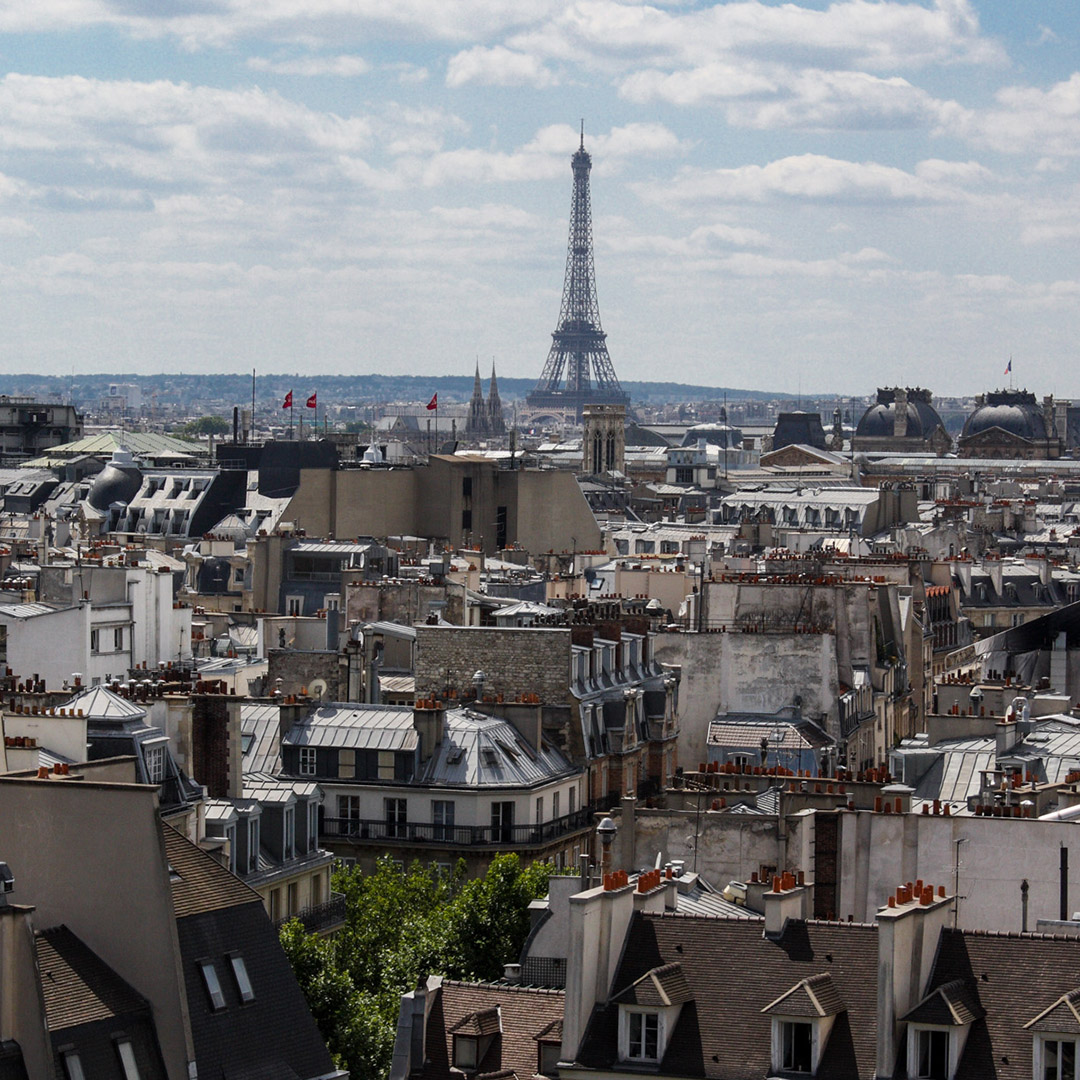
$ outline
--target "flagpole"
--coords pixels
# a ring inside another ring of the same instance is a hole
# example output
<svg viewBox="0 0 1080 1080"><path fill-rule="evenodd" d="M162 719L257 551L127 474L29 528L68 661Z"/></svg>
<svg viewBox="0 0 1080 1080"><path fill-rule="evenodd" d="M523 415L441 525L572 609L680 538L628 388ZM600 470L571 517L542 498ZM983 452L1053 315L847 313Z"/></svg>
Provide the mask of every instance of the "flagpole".
<svg viewBox="0 0 1080 1080"><path fill-rule="evenodd" d="M290 425L289 436L291 442L293 434L294 412L294 406L290 390L289 406L290 416Z"/></svg>

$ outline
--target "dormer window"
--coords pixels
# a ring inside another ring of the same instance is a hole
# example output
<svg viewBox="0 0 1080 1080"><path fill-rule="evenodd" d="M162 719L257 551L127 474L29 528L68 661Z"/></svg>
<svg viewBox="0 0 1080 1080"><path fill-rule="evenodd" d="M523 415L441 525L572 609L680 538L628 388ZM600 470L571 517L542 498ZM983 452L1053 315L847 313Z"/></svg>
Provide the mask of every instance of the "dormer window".
<svg viewBox="0 0 1080 1080"><path fill-rule="evenodd" d="M837 1015L846 1011L846 1007L830 975L826 972L802 980L764 1008L762 1012L772 1018L772 1066L774 1070L790 1073L816 1075Z"/></svg>
<svg viewBox="0 0 1080 1080"><path fill-rule="evenodd" d="M984 1014L975 994L960 980L955 980L938 987L901 1019L908 1023L907 1044L909 1075L915 1080L951 1080L955 1075L972 1023Z"/></svg>
<svg viewBox="0 0 1080 1080"><path fill-rule="evenodd" d="M659 1063L663 1060L671 1034L674 1030L684 1004L694 998L680 965L676 963L654 968L614 997L619 1005L619 1058L627 1062Z"/></svg>
<svg viewBox="0 0 1080 1080"><path fill-rule="evenodd" d="M478 1071L494 1040L501 1032L501 1015L497 1007L468 1014L450 1028L453 1041L453 1068L466 1072Z"/></svg>
<svg viewBox="0 0 1080 1080"><path fill-rule="evenodd" d="M1077 1061L1080 1056L1080 1022L1077 1018L1080 1011L1080 989L1076 989L1060 997L1047 1008L1023 1026L1034 1033L1033 1046L1033 1074L1036 1080L1080 1080Z"/></svg>

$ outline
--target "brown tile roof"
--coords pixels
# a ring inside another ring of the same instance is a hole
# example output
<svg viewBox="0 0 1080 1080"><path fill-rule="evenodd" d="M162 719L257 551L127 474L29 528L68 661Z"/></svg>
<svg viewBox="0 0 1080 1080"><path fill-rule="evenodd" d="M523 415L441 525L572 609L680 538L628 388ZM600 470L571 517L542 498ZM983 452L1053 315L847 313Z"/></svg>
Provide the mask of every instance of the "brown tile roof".
<svg viewBox="0 0 1080 1080"><path fill-rule="evenodd" d="M561 1044L563 1028L563 1019L561 1018L552 1021L533 1036L534 1040L538 1042L557 1042Z"/></svg>
<svg viewBox="0 0 1080 1080"><path fill-rule="evenodd" d="M149 1010L148 1004L139 994L64 925L36 933L35 940L38 965L48 1027L53 1032L83 1024Z"/></svg>
<svg viewBox="0 0 1080 1080"><path fill-rule="evenodd" d="M664 1007L685 1003L694 997L679 963L672 963L652 969L615 996L624 1004L635 1004L647 1006Z"/></svg>
<svg viewBox="0 0 1080 1080"><path fill-rule="evenodd" d="M1080 988L1061 997L1048 1008L1024 1025L1025 1029L1043 1032L1074 1033L1080 1032L1080 1012L1077 1007L1080 1003Z"/></svg>
<svg viewBox="0 0 1080 1080"><path fill-rule="evenodd" d="M663 1074L738 1080L771 1074L771 1017L762 1012L791 984L826 973L847 1008L836 1016L818 1074L831 1080L853 1080L874 1077L876 1049L877 927L872 925L790 921L780 939L764 939L760 922L694 915L637 913L632 921L613 989L617 993L657 966L678 962L695 999L684 1004L659 1071ZM618 1067L618 1004L595 1011L579 1056L580 1064L594 1068Z"/></svg>
<svg viewBox="0 0 1080 1080"><path fill-rule="evenodd" d="M463 1017L447 1030L452 1034L482 1037L500 1033L501 1029L499 1008L496 1006L469 1014Z"/></svg>
<svg viewBox="0 0 1080 1080"><path fill-rule="evenodd" d="M170 825L163 823L162 827L170 870L174 911L177 918L254 902L262 903L259 895L207 853L203 851Z"/></svg>
<svg viewBox="0 0 1080 1080"><path fill-rule="evenodd" d="M928 995L913 1009L900 1019L905 1022L955 1026L966 1025L983 1016L984 1012L973 991L969 989L963 980L958 979L938 987Z"/></svg>
<svg viewBox="0 0 1080 1080"><path fill-rule="evenodd" d="M820 1017L835 1015L846 1010L843 1000L828 971L803 979L760 1011L770 1015Z"/></svg>
<svg viewBox="0 0 1080 1080"><path fill-rule="evenodd" d="M1062 1034L1072 1034L1077 1028L1061 1008L1063 1000L1080 986L1080 939L1061 935L977 932L946 929L942 933L931 984L933 988L959 979L985 1015L972 1024L954 1080L1031 1080L1033 1041L1042 1024L1026 1028L1028 1023L1041 1017L1049 1022L1052 1013L1065 1025Z"/></svg>
<svg viewBox="0 0 1080 1080"><path fill-rule="evenodd" d="M502 1033L495 1035L483 1059L478 1062L478 1073L513 1073L522 1078L531 1078L536 1074L538 1063L538 1037L551 1030L554 1022L563 1020L564 991L500 984L465 983L447 980L437 992L428 1019L426 1059L421 1076L427 1080L443 1079L451 1075L453 1029L462 1019L498 1008Z"/></svg>

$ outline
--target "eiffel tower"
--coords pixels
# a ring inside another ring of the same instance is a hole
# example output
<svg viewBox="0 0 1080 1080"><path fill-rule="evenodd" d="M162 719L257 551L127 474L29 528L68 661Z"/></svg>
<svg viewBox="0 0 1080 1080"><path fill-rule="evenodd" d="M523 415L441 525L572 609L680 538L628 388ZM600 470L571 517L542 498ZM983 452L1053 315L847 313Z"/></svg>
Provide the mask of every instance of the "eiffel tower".
<svg viewBox="0 0 1080 1080"><path fill-rule="evenodd" d="M589 178L592 157L584 150L583 121L580 147L572 156L573 190L566 269L558 327L552 335L552 345L540 379L525 401L531 410L550 409L574 413L580 420L585 404L629 404L629 396L622 389L608 353L605 334L601 328L595 281Z"/></svg>

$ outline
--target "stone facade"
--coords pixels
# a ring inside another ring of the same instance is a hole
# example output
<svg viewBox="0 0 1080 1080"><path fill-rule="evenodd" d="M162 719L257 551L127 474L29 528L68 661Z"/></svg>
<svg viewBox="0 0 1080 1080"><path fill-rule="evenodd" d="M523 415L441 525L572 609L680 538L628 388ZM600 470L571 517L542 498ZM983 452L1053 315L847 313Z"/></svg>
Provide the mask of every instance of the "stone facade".
<svg viewBox="0 0 1080 1080"><path fill-rule="evenodd" d="M472 695L474 674L480 669L485 673L484 694L514 699L521 694L537 694L545 704L569 703L571 632L569 628L496 628L417 626L416 689L417 697L442 696L449 687L461 695Z"/></svg>
<svg viewBox="0 0 1080 1080"><path fill-rule="evenodd" d="M338 651L292 650L271 649L268 655L268 686L272 691L279 677L282 681L281 690L284 695L298 695L305 692L312 697L327 700L344 700L344 687L340 685L342 672L342 660ZM326 693L315 693L317 679L326 685Z"/></svg>

